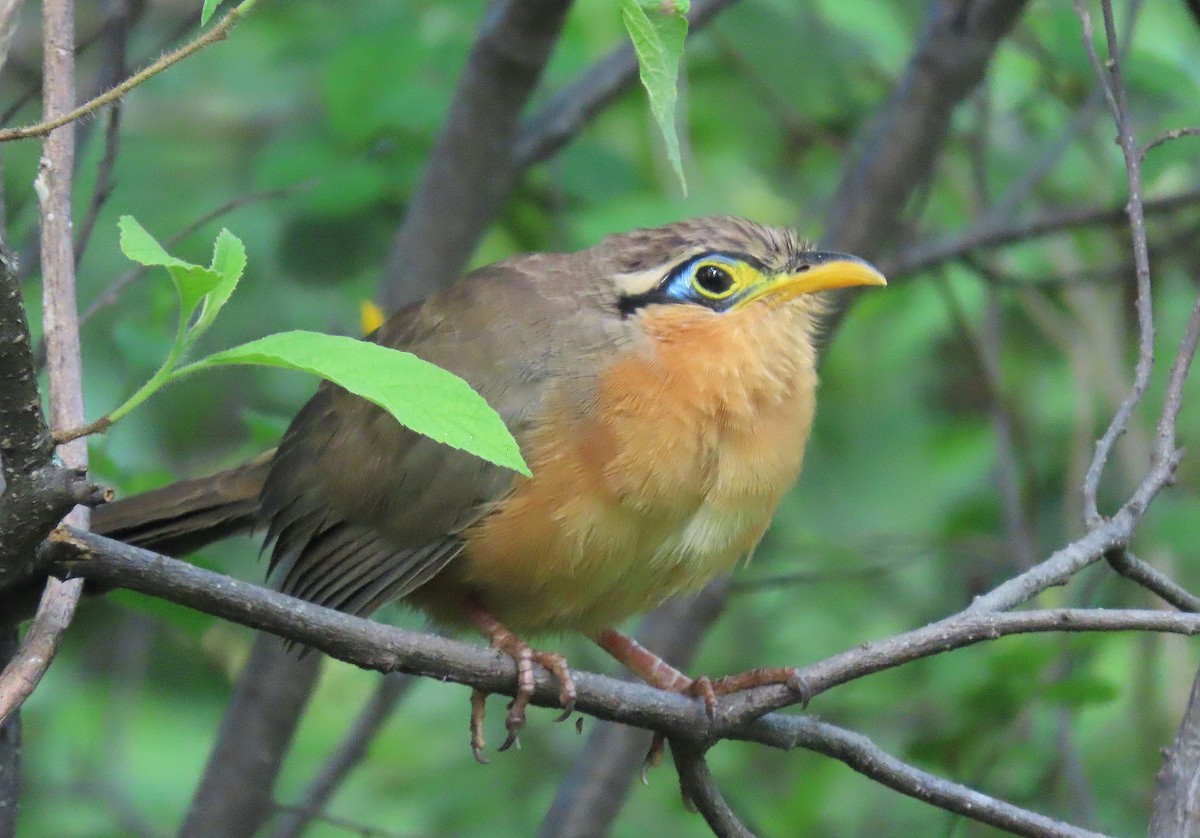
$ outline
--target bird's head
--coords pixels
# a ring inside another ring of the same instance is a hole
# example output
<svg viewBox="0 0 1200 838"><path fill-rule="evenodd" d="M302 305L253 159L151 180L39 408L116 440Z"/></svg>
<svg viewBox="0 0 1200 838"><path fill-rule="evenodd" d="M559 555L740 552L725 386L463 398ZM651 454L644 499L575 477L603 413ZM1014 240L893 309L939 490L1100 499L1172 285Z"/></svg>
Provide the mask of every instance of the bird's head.
<svg viewBox="0 0 1200 838"><path fill-rule="evenodd" d="M792 232L732 217L707 217L611 237L596 249L615 285L617 308L624 317L638 316L650 306L695 306L717 314L739 311L764 312L786 303L790 310L814 315L822 309L817 292L854 286L887 284L883 275L866 261L847 254L817 251L805 246Z"/></svg>

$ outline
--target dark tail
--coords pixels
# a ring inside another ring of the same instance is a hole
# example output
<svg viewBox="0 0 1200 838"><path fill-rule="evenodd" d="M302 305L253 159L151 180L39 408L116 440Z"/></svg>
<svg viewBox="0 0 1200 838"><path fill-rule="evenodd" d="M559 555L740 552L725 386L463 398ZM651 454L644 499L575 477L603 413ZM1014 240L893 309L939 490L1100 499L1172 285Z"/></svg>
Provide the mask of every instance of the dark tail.
<svg viewBox="0 0 1200 838"><path fill-rule="evenodd" d="M108 537L164 554L178 556L187 554L219 540L251 530L256 522L261 491L275 451L270 451L247 463L209 476L180 482L98 507L92 511L92 530Z"/></svg>

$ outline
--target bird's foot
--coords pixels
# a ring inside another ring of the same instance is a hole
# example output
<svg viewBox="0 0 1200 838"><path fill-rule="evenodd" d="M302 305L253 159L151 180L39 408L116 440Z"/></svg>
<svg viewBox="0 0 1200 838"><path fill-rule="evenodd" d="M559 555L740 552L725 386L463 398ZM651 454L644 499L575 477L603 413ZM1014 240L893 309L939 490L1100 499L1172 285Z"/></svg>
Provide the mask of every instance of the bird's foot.
<svg viewBox="0 0 1200 838"><path fill-rule="evenodd" d="M714 679L703 676L693 679L680 672L631 638L613 629L607 629L595 638L597 643L611 655L653 687L703 700L709 721L715 720L717 696L732 694L757 687L779 684L787 686L800 700L802 706L807 706L810 696L810 690L797 669L792 667L755 669L741 674ZM642 779L646 781L648 768L657 767L662 761L665 741L662 732L655 732L643 766Z"/></svg>
<svg viewBox="0 0 1200 838"><path fill-rule="evenodd" d="M534 662L552 672L560 685L559 700L565 710L556 721L563 721L573 713L576 697L576 689L573 677L566 660L562 655L535 649L508 629L478 603L469 602L467 609L476 625L488 639L491 646L511 658L517 664L517 693L509 705L505 721L507 736L499 751L504 751L518 743L518 735L526 723L526 710L535 692ZM471 747L477 762L486 763L483 753L485 742L483 732L486 693L476 690L471 696Z"/></svg>

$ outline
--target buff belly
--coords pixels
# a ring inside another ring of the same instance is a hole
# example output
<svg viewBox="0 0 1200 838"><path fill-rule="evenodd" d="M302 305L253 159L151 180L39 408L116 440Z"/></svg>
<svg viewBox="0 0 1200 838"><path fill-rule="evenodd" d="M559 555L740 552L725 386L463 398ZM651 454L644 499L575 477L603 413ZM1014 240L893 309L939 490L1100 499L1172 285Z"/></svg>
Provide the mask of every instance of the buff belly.
<svg viewBox="0 0 1200 838"><path fill-rule="evenodd" d="M529 445L534 480L524 480L467 532L465 552L413 600L441 617L453 619L464 592L473 595L493 614L517 633L578 631L590 634L654 607L673 595L695 590L748 557L763 534L782 495L797 479L811 423L815 378L810 358L789 355L796 336L782 328L774 343L761 327L744 340L726 326L713 336L686 334L688 324L664 323L663 334L685 338L681 344L661 343L652 355L634 355L609 369L598 384L594 410L583 416L556 409L552 399ZM704 339L734 341L712 353L714 361L702 367L670 357L671 351ZM771 353L771 361L744 357L747 352ZM678 370L694 370L694 379L679 375ZM757 370L757 378L747 378L744 370Z"/></svg>

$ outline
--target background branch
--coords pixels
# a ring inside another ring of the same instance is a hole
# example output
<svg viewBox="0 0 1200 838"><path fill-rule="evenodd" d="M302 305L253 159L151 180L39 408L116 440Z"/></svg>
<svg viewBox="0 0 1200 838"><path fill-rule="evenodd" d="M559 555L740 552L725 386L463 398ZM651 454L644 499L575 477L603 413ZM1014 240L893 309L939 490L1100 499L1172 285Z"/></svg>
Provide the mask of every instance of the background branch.
<svg viewBox="0 0 1200 838"><path fill-rule="evenodd" d="M1155 838L1184 838L1195 835L1197 826L1200 822L1200 672L1198 672L1190 693L1185 711L1173 743L1164 750L1164 764L1156 779L1156 790L1149 834Z"/></svg>
<svg viewBox="0 0 1200 838"><path fill-rule="evenodd" d="M378 291L380 301L388 312L423 298L457 278L481 234L495 216L519 174L512 153L524 105L536 87L563 24L571 0L491 0L457 86L450 108L394 241Z"/></svg>
<svg viewBox="0 0 1200 838"><path fill-rule="evenodd" d="M273 635L258 633L227 709L204 775L179 833L182 838L209 838L255 835L274 810L274 784L314 688L323 658L317 654L303 655ZM270 703L263 700L264 694L270 696Z"/></svg>
<svg viewBox="0 0 1200 838"><path fill-rule="evenodd" d="M303 793L300 803L294 806L279 807L281 813L278 823L269 834L271 838L298 838L314 820L324 812L337 789L366 756L370 744L415 683L414 677L398 673L388 673L383 676L335 752L330 755L319 772L311 781Z"/></svg>

